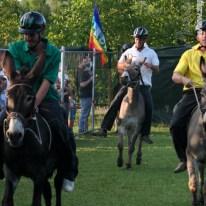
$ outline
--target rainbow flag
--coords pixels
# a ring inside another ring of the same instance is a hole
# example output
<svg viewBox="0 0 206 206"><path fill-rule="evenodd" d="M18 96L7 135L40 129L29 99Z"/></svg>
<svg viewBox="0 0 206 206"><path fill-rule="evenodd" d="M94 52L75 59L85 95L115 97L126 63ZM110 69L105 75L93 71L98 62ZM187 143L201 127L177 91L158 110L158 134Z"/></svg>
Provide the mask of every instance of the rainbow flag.
<svg viewBox="0 0 206 206"><path fill-rule="evenodd" d="M103 66L106 62L107 64L108 59L105 53L107 51L106 42L103 32L99 16L99 12L97 7L95 4L94 8L92 22L92 26L90 31L89 44L89 48L92 49L94 48L100 53L101 63Z"/></svg>

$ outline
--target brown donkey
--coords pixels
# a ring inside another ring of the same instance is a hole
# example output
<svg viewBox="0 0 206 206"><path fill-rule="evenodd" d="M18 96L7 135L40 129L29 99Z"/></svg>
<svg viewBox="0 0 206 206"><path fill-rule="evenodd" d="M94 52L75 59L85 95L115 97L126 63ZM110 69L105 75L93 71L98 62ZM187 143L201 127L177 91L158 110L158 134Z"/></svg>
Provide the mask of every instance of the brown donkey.
<svg viewBox="0 0 206 206"><path fill-rule="evenodd" d="M128 160L126 164L126 168L131 168L132 156L135 149L135 144L138 140L138 149L136 163L139 164L141 163L141 157L142 151L141 153L142 142L141 138L138 138L139 134L141 130L144 119L145 113L145 109L144 100L139 90L139 83L141 78L140 69L137 65L132 65L126 69L121 76L121 80L126 84L127 88L127 93L124 98L121 104L119 115L117 119L118 137L118 148L119 152L117 161L117 165L120 167L123 166L123 160L124 136L128 136Z"/></svg>
<svg viewBox="0 0 206 206"><path fill-rule="evenodd" d="M34 109L35 94L32 88L32 79L25 79L24 75L20 73L19 74L15 73L14 62L12 57L9 52L0 51L0 65L5 71L10 80L10 85L7 91L6 119L4 119L3 130L0 126L0 134L4 131L4 137L0 136L3 140L3 144L1 144L2 148L0 155L3 155L5 182L3 198L1 206L15 206L14 198L14 194L17 188L18 183L22 176L30 178L33 183L33 189L32 206L41 206L41 197L44 196L45 206L51 206L52 194L51 186L49 180L53 173L57 171L54 178L54 184L56 196L56 206L61 206L61 192L63 177L59 169L57 153L54 147L54 142L52 138L51 129L46 119Z"/></svg>

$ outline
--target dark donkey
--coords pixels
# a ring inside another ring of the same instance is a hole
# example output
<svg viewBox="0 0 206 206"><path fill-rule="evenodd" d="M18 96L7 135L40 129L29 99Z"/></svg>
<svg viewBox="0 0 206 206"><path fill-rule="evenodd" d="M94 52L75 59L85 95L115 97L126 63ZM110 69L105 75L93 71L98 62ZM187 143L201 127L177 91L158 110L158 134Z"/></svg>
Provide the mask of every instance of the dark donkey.
<svg viewBox="0 0 206 206"><path fill-rule="evenodd" d="M43 193L46 206L51 206L51 187L48 178L51 177L55 169L58 169L57 156L53 147L53 143L51 134L51 130L46 120L38 113L34 109L35 95L32 89L32 80L29 81L24 79L24 76L20 75L17 76L13 71L15 71L13 67L14 65L12 58L8 52L0 52L0 61L10 79L10 85L7 91L7 115L3 127L4 132L3 155L4 161L5 185L4 194L2 202L2 206L14 206L13 197L14 193L21 176L24 176L32 179L34 185L33 194L32 206L41 206L41 197ZM61 195L62 177L58 170L55 178L56 202L56 206L61 206Z"/></svg>
<svg viewBox="0 0 206 206"><path fill-rule="evenodd" d="M203 57L201 57L200 62L200 67L203 78L205 83L204 87L201 91L200 103L198 99L196 94L196 98L198 105L193 114L190 121L188 129L188 140L186 152L187 156L187 168L189 180L188 185L190 190L192 194L192 206L202 205L206 206L206 183L204 180L204 172L206 161L206 68L205 61Z"/></svg>
<svg viewBox="0 0 206 206"><path fill-rule="evenodd" d="M117 120L118 136L119 134L118 147L119 153L117 161L117 164L120 168L123 164L123 152L124 144L123 146L124 139L123 141L124 136L128 136L128 160L125 167L130 168L131 166L132 158L132 154L135 148L135 144L138 140L138 147L136 163L139 164L141 163L142 153L141 149L142 147L142 139L138 138L141 130L145 115L145 109L144 100L139 90L139 83L141 79L141 75L139 66L134 65L130 65L123 73L121 77L121 81L127 86L127 93L124 98L121 104L119 115Z"/></svg>

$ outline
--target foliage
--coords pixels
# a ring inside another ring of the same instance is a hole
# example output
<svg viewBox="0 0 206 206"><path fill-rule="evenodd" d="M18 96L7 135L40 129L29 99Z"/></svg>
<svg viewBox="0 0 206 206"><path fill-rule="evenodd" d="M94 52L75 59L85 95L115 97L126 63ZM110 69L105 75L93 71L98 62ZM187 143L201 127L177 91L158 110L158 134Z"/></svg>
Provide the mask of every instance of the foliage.
<svg viewBox="0 0 206 206"><path fill-rule="evenodd" d="M2 47L6 47L7 44L11 41L15 40L18 36L18 30L17 32L19 17L22 10L20 5L18 1L16 0L1 0L0 3L0 17L1 15L0 22L0 46Z"/></svg>
<svg viewBox="0 0 206 206"><path fill-rule="evenodd" d="M107 47L113 51L118 50L123 43L133 41L131 35L135 27L142 25L146 26L149 30L150 34L150 45L154 47L159 47L167 45L175 45L187 43L193 43L194 39L194 29L196 22L196 1L171 0L167 1L163 0L140 0L136 1L122 0L110 1L112 0L99 0L97 3L100 13L100 17L104 32L106 37ZM46 16L48 24L47 28L47 33L49 37L55 44L59 46L63 45L72 47L87 46L93 11L93 1L89 0L72 0L68 1L64 0L23 0L19 1L15 0L1 0L0 5L1 22L0 27L0 44L5 47L12 40L18 38L18 33L17 31L19 19L23 12L30 10L40 11ZM205 8L205 3L203 9L203 17L204 19Z"/></svg>

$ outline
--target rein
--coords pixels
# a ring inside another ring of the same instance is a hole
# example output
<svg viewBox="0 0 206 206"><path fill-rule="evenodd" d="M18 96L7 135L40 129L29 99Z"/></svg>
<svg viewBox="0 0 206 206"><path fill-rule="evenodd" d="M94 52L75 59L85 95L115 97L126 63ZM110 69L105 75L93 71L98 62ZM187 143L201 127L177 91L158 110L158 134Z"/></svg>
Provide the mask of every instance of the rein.
<svg viewBox="0 0 206 206"><path fill-rule="evenodd" d="M29 131L33 134L35 138L41 146L43 143L41 133L39 125L38 119L36 115L36 113L32 118L35 122L36 123L37 133L32 129L30 128L25 128L25 131ZM42 119L46 125L49 131L49 143L48 148L50 151L52 142L52 137L51 128L46 119L41 115L40 115Z"/></svg>
<svg viewBox="0 0 206 206"><path fill-rule="evenodd" d="M197 103L197 107L200 112L202 112L201 109L200 105L197 94L196 90L194 86L192 86L192 87L195 97Z"/></svg>
<svg viewBox="0 0 206 206"><path fill-rule="evenodd" d="M41 146L43 144L42 137L40 129L40 125L36 114L36 112L33 117L27 118L30 119L31 119L35 121L35 123L37 130L37 134L32 128L28 127L25 127L25 131L30 131L33 135L34 137ZM17 112L13 112L9 113L7 111L7 118L9 119L13 119L11 118L15 119L19 118L23 123L25 126L26 124L25 118L21 115L21 114ZM49 143L48 148L50 151L51 147L52 141L52 136L51 129L46 119L41 115L40 115L42 119L47 127L49 131ZM6 126L7 122L5 120L4 122L4 135L6 135Z"/></svg>

